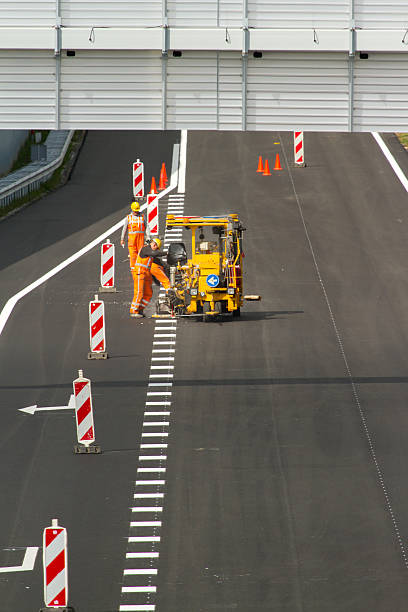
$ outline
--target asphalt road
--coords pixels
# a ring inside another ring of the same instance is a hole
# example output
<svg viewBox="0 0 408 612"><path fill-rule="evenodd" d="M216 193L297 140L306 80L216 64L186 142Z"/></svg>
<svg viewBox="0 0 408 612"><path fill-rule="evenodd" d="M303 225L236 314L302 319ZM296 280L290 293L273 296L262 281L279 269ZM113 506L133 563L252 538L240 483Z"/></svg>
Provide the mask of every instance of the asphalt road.
<svg viewBox="0 0 408 612"><path fill-rule="evenodd" d="M182 319L178 324L165 492L155 594L148 601L160 612L237 611L346 612L403 612L408 596L406 545L408 533L408 496L405 484L408 454L407 377L408 284L406 279L408 196L370 134L307 134L305 168L293 168L291 134L190 132L188 136L185 214L237 212L245 224L245 291L262 294L262 302L246 304L239 319L227 318L209 323ZM123 575L129 532L155 321L128 319L129 277L124 251L118 250L117 294L105 294L109 360L88 362L87 307L99 284L97 248L25 298L16 307L0 338L0 535L0 566L21 564L21 552L6 549L41 545L41 531L56 516L68 530L70 542L70 601L77 612L112 612L127 604L146 605L146 599L121 595L121 587L136 584ZM0 224L3 263L0 275L2 302L118 220L126 211L131 156L142 156L154 168L171 161L171 147L180 134L89 133L70 182L58 192ZM102 445L102 455L74 456L74 421L70 413L21 414L16 408L36 403L41 406L65 404L79 367L93 382L97 441ZM33 571L0 575L0 610L26 612L42 607L42 577L39 557ZM283 169L266 178L255 173L259 155L268 156L271 168L278 152ZM405 154L390 136L390 145L404 169L408 169ZM132 559L133 567L148 567L148 562Z"/></svg>

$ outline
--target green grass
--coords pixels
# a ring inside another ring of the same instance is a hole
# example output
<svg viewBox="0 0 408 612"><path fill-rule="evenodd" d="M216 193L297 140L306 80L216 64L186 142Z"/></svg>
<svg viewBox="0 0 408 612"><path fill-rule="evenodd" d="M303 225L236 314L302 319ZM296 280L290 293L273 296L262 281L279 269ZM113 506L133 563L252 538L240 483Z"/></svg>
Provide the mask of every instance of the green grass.
<svg viewBox="0 0 408 612"><path fill-rule="evenodd" d="M34 137L30 134L28 138L24 142L20 148L17 157L14 162L8 173L14 172L23 167L27 165L31 162L31 146L34 142ZM44 142L49 134L49 130L41 130L41 140L40 144Z"/></svg>
<svg viewBox="0 0 408 612"><path fill-rule="evenodd" d="M27 194L25 196L14 201L8 205L0 208L0 218L4 217L12 211L17 209L29 203L37 200L56 190L62 184L62 180L61 176L65 166L69 160L72 150L80 141L82 137L82 131L75 131L74 135L68 148L63 161L59 168L56 169L48 181L44 182L38 189Z"/></svg>
<svg viewBox="0 0 408 612"><path fill-rule="evenodd" d="M408 149L408 133L397 133L397 137L398 137L402 145L407 149Z"/></svg>

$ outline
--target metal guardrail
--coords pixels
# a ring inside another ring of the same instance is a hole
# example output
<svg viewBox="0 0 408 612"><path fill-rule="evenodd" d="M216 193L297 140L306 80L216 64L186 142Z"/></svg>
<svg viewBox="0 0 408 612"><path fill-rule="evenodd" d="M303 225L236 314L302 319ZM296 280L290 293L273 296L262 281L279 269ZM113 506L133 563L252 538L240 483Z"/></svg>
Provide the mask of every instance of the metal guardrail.
<svg viewBox="0 0 408 612"><path fill-rule="evenodd" d="M0 208L4 207L10 204L14 201L25 196L25 195L38 189L40 185L49 179L53 173L62 163L74 132L73 130L61 130L57 131L51 131L47 138L45 143L47 148L47 159L43 161L33 162L14 172L7 175L0 179Z"/></svg>

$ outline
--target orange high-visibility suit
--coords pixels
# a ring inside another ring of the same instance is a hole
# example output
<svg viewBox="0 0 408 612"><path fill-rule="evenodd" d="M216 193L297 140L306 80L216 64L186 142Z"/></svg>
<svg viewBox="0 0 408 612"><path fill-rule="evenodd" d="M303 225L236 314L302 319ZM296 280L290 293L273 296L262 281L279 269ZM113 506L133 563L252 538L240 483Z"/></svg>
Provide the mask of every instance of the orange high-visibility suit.
<svg viewBox="0 0 408 612"><path fill-rule="evenodd" d="M128 246L130 262L130 268L133 269L138 253L143 246L145 241L145 234L146 228L144 216L138 213L133 212L126 216L125 224L124 224L121 237L121 242L125 240L126 230L128 234Z"/></svg>
<svg viewBox="0 0 408 612"><path fill-rule="evenodd" d="M152 275L163 285L165 289L169 289L170 285L170 281L158 264L154 262L154 258L165 254L161 251L157 250L153 251L149 245L142 248L137 257L132 273L134 281L134 295L130 310L130 314L142 313L145 307L149 302L152 296Z"/></svg>

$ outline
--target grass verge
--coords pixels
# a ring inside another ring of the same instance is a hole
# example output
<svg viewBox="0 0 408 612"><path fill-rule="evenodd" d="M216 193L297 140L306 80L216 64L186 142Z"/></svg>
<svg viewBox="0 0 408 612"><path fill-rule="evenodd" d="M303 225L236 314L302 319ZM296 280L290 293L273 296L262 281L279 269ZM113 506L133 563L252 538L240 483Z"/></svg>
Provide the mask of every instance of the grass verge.
<svg viewBox="0 0 408 612"><path fill-rule="evenodd" d="M396 134L399 140L406 150L408 150L408 133L398 133Z"/></svg>

